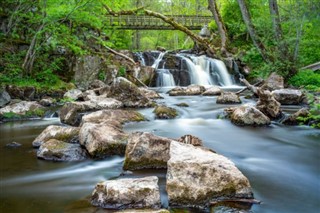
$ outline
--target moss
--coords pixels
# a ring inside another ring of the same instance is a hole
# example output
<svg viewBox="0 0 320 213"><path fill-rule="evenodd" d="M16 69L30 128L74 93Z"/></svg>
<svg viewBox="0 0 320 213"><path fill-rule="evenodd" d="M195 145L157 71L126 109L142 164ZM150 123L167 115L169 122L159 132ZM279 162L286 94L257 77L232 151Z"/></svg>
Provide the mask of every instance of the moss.
<svg viewBox="0 0 320 213"><path fill-rule="evenodd" d="M176 110L176 109L170 107L162 106L157 106L153 112L154 113L155 113L157 118L164 119L170 119L175 118L178 114Z"/></svg>

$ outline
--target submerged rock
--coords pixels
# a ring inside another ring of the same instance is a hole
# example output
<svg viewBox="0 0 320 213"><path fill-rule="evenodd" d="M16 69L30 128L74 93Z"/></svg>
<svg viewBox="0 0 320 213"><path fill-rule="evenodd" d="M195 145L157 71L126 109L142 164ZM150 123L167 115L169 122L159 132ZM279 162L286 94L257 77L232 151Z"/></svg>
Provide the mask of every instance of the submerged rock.
<svg viewBox="0 0 320 213"><path fill-rule="evenodd" d="M120 209L129 208L144 208L159 209L161 206L160 195L158 183L158 177L152 175L151 177L128 179L110 180L103 182L97 184L92 194L91 201L91 205L98 206L104 208Z"/></svg>
<svg viewBox="0 0 320 213"><path fill-rule="evenodd" d="M78 127L66 127L62 126L50 125L40 133L40 134L37 138L36 137L32 143L33 147L37 148L41 146L44 143L51 139L54 139L62 141L69 143L74 143L78 142L78 136L80 128Z"/></svg>
<svg viewBox="0 0 320 213"><path fill-rule="evenodd" d="M303 97L304 97L303 93L299 90L291 89L280 89L278 90L274 90L272 93L276 100L282 104L285 105L290 105L295 104L293 105L299 104L303 101Z"/></svg>
<svg viewBox="0 0 320 213"><path fill-rule="evenodd" d="M259 98L259 99L255 107L267 116L272 119L278 118L281 114L281 104L273 97L272 93L268 90L259 89L257 90Z"/></svg>
<svg viewBox="0 0 320 213"><path fill-rule="evenodd" d="M216 103L219 104L240 104L241 102L241 101L238 95L232 92L224 92L222 93L221 94L221 95L217 97Z"/></svg>
<svg viewBox="0 0 320 213"><path fill-rule="evenodd" d="M178 114L176 110L176 109L162 105L161 106L157 106L154 110L153 113L155 113L156 118L161 119L171 119L175 118Z"/></svg>
<svg viewBox="0 0 320 213"><path fill-rule="evenodd" d="M81 148L80 144L74 143L68 143L58 140L54 139L50 139L45 143L42 144L39 149L37 153L37 157L45 160L58 161L78 161L85 160L87 157L86 151Z"/></svg>
<svg viewBox="0 0 320 213"><path fill-rule="evenodd" d="M292 114L283 120L282 123L286 125L298 125L299 123L300 122L305 123L303 122L298 120L300 119L297 118L301 117L299 118L306 118L308 117L310 113L308 109L306 108L302 108L300 109L296 112L293 114Z"/></svg>
<svg viewBox="0 0 320 213"><path fill-rule="evenodd" d="M183 107L189 107L189 105L188 104L183 102L184 103L180 103L176 104L176 106Z"/></svg>
<svg viewBox="0 0 320 213"><path fill-rule="evenodd" d="M190 85L186 87L176 87L172 89L168 92L170 96L186 96L201 95L206 90L205 87L198 85Z"/></svg>
<svg viewBox="0 0 320 213"><path fill-rule="evenodd" d="M125 155L125 159L123 168L126 170L133 170L149 168L167 168L167 162L169 159L169 150L170 144L173 140L168 138L157 136L147 132L135 132L130 135L126 149Z"/></svg>
<svg viewBox="0 0 320 213"><path fill-rule="evenodd" d="M171 142L170 151L170 158L168 162L167 179L167 184L166 188L168 195L170 205L203 207L208 205L210 201L221 198L227 198L231 199L235 198L246 199L254 198L249 181L236 167L230 160L223 156L216 154L211 151L201 147L194 147L194 146L177 142Z"/></svg>
<svg viewBox="0 0 320 213"><path fill-rule="evenodd" d="M5 145L6 147L15 148L22 146L23 145L19 143L12 141L14 142L11 142Z"/></svg>
<svg viewBox="0 0 320 213"><path fill-rule="evenodd" d="M231 122L237 125L242 126L261 126L270 125L270 119L260 111L254 107L250 106L242 106L231 109L230 108L226 110L226 111L231 114L229 116L231 120Z"/></svg>
<svg viewBox="0 0 320 213"><path fill-rule="evenodd" d="M213 86L207 89L206 90L206 91L201 94L204 96L216 96L221 95L222 91L218 86Z"/></svg>
<svg viewBox="0 0 320 213"><path fill-rule="evenodd" d="M89 154L93 157L98 158L102 158L106 156L115 155L124 155L128 138L127 134L123 132L121 127L118 122L113 123L109 122L107 123L99 123L101 124L93 123L84 123L81 128L79 134L79 138L80 144L86 148Z"/></svg>
<svg viewBox="0 0 320 213"><path fill-rule="evenodd" d="M113 110L109 109L111 110L102 110L90 113L82 117L82 124L88 122L92 123L113 122L117 121L121 124L123 124L127 122L131 122L135 121L136 122L140 121L144 121L146 120L142 114L136 111L132 110L123 110L117 109Z"/></svg>

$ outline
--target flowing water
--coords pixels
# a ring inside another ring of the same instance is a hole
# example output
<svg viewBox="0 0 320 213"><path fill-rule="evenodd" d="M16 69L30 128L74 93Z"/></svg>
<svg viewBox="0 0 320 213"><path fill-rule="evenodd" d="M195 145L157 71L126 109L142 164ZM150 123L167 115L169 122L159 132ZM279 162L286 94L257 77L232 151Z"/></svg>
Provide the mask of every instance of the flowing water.
<svg viewBox="0 0 320 213"><path fill-rule="evenodd" d="M126 124L124 129L128 132L141 131L148 131L161 136L177 138L185 134L191 134L201 138L206 146L231 159L248 178L252 186L255 198L262 201L262 205L253 205L250 210L241 210L241 212L274 213L314 213L319 212L320 206L320 130L318 130L303 126L290 127L274 123L269 127L256 128L250 127L238 127L231 124L229 120L216 119L227 105L219 105L215 104L216 97L203 97L199 96L185 97L172 97L162 94L165 98L158 101L178 109L179 117L172 120L154 120L152 109L139 109L150 121ZM36 158L36 151L31 144L34 138L49 124L59 124L59 119L54 119L17 122L11 122L0 124L0 193L0 212L16 213L27 212L78 212L88 213L95 212L111 212L90 207L87 200L97 182L118 177L122 171L123 157L115 156L100 160L91 160L75 163L42 161ZM165 192L165 170L141 170L133 173L127 177L141 177L149 175L156 175L160 178L161 196L163 206L168 207L167 196ZM226 207L217 207L210 210L183 209L171 211L176 212L238 212ZM6 144L14 141L20 143L21 147L7 147ZM183 102L187 103L191 107L181 108L174 105ZM245 103L254 104L251 100L242 99Z"/></svg>

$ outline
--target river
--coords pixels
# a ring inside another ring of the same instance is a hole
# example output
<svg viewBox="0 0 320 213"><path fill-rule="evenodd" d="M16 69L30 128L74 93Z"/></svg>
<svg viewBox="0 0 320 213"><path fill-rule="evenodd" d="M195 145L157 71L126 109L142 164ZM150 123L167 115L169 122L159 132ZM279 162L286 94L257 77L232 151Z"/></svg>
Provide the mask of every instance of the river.
<svg viewBox="0 0 320 213"><path fill-rule="evenodd" d="M177 138L185 134L192 134L202 139L204 145L231 159L236 165L248 178L253 189L255 198L263 202L259 205L253 205L250 210L242 210L242 212L275 213L314 213L319 212L320 206L320 131L306 126L284 126L275 122L268 127L238 127L223 119L216 119L227 105L219 105L215 104L216 97L203 97L199 96L187 97L173 97L163 94L166 98L158 101L178 109L179 117L172 120L154 120L152 112L153 109L144 109L138 110L147 117L149 121L126 124L124 128L126 132L141 131L148 131L161 136ZM43 161L36 158L36 150L32 148L32 141L45 127L51 124L61 124L57 118L50 119L0 123L0 212L16 213L27 212L68 212L72 213L109 212L105 210L98 210L88 204L87 200L97 182L118 177L122 171L123 157L115 156L100 160L88 160L76 163L67 163ZM145 170L135 172L127 177L142 177L148 175L157 175L160 179L162 206L167 207L168 203L165 191L165 170ZM216 207L210 210L182 209L172 209L172 212L238 212L231 208L223 207ZM6 144L14 141L20 143L21 147L7 147ZM183 108L174 105L183 102L190 106ZM253 100L242 99L245 103L252 104Z"/></svg>

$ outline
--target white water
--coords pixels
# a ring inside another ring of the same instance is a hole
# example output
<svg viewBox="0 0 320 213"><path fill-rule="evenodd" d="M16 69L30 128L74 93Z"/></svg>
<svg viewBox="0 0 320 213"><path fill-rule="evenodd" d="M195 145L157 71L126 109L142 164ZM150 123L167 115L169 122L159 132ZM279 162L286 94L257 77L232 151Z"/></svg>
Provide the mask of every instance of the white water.
<svg viewBox="0 0 320 213"><path fill-rule="evenodd" d="M145 60L143 56L143 53L141 52L136 52L137 57L138 56L140 63L142 66L146 66L146 64Z"/></svg>
<svg viewBox="0 0 320 213"><path fill-rule="evenodd" d="M186 62L186 64L190 73L190 76L191 84L206 85L214 85L216 84L220 86L229 86L233 85L231 77L227 70L226 66L225 66L224 62L216 59L212 59L205 56L190 56L190 58L187 57L182 55L178 55ZM213 80L212 75L216 77L216 81Z"/></svg>
<svg viewBox="0 0 320 213"><path fill-rule="evenodd" d="M152 68L157 69L159 65L159 64L163 58L164 56L167 52L160 52L159 56L158 57L155 61L152 66Z"/></svg>
<svg viewBox="0 0 320 213"><path fill-rule="evenodd" d="M169 87L176 86L175 83L173 76L168 69L158 69L157 72L158 73L156 85L158 86L156 87Z"/></svg>

